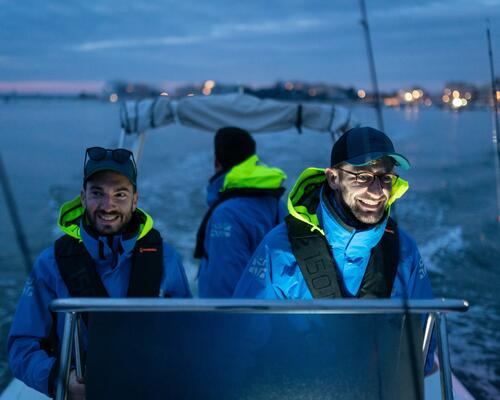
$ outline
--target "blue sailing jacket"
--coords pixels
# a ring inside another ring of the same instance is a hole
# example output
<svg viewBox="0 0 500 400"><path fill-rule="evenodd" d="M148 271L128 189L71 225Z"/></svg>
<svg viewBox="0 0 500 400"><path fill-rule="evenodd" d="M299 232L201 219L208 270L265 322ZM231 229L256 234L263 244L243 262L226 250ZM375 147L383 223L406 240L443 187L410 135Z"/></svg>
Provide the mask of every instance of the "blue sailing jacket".
<svg viewBox="0 0 500 400"><path fill-rule="evenodd" d="M310 168L303 172L291 192L288 202L290 214L305 221L325 235L337 264L339 276L346 292L353 296L357 293L366 269L372 248L378 243L384 232L387 219L367 230L358 230L351 228L340 222L338 217L333 215L322 199L321 188L325 180L323 170ZM281 224L266 235L256 250L244 271L234 293L234 298L295 299L313 299L292 250L285 222ZM398 228L400 248L399 262L391 296L393 298L428 299L433 297L428 274L415 242L403 229ZM318 205L316 214L306 215L305 206L292 202L293 195L306 183L309 189L316 184L317 201ZM389 204L391 204L407 190L407 183L403 181L406 187L394 189ZM435 345L433 340L430 353L426 363L426 371L431 371L433 359L432 355Z"/></svg>
<svg viewBox="0 0 500 400"><path fill-rule="evenodd" d="M54 299L70 297L68 290L59 272L52 246L41 253L37 259L22 292L8 337L8 349L9 363L14 376L36 390L46 394L52 394L56 359L42 349L41 342L49 336L53 322L49 306ZM132 255L137 238L145 235L154 226L151 217L138 208L136 211L143 222L140 232L136 237L126 240L120 235L115 235L111 245L106 236L95 238L86 232L82 223L78 224L60 221L60 226L66 234L81 239L96 265L97 272L110 297L126 297L132 265ZM180 257L172 247L163 243L163 274L160 286L160 295L171 297L192 297ZM57 316L57 336L60 344L62 339L64 316L60 312ZM76 205L75 214L83 213L83 208L78 208L78 198L62 206L61 212ZM99 246L103 250L99 256Z"/></svg>
<svg viewBox="0 0 500 400"><path fill-rule="evenodd" d="M242 272L254 251L266 233L282 221L287 212L284 203L276 197L271 195L259 196L246 196L242 195L225 200L215 208L207 223L203 245L205 254L201 259L198 278L199 297L207 297L224 298L231 297ZM210 207L222 194L235 189L279 189L286 176L280 169L267 167L254 155L224 174L216 175L211 181L207 189L207 202Z"/></svg>

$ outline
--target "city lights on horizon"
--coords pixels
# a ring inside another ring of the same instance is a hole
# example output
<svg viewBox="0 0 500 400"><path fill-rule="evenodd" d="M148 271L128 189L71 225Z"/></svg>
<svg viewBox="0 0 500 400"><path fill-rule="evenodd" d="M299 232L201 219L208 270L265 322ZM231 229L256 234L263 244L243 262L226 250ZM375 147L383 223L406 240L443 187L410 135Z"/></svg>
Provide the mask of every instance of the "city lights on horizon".
<svg viewBox="0 0 500 400"><path fill-rule="evenodd" d="M177 98L201 95L206 96L217 94L240 92L249 92L259 96L259 92L266 93L261 96L272 98L281 98L283 89L288 93L284 97L296 100L341 101L358 101L366 104L375 102L375 94L364 88L347 87L328 83L312 83L290 80L277 82L273 85L259 86L220 83L213 79L207 79L200 84L192 83L179 84L171 82L156 86L144 83L121 81L18 81L14 82L0 81L0 96L6 98L18 96L22 97L41 96L79 96L83 98L103 99L113 103L129 100L135 100L160 96ZM449 83L440 93L436 91L432 94L417 86L391 91L382 90L381 97L384 105L389 107L414 106L422 106L429 107L434 105L457 110L476 106L483 107L491 105L492 91L488 84L481 85L462 82ZM500 90L497 90L494 96L500 102Z"/></svg>

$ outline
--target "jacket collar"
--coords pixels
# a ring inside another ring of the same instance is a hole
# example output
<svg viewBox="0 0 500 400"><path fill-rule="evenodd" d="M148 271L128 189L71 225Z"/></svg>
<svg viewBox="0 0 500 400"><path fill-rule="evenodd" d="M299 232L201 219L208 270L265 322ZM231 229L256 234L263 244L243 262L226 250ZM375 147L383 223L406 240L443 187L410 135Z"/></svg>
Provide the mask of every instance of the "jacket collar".
<svg viewBox="0 0 500 400"><path fill-rule="evenodd" d="M221 193L235 189L279 189L283 181L287 176L283 171L277 168L269 167L261 162L257 155L253 155L237 165L226 171L222 171L212 176L207 187L207 203L209 207L220 198Z"/></svg>
<svg viewBox="0 0 500 400"><path fill-rule="evenodd" d="M320 200L317 212L319 224L323 230L327 240L334 249L343 249L346 257L354 260L359 256L364 257L381 239L384 233L387 222L387 215L382 221L375 225L361 225L365 228L360 229L347 224L339 215L337 211L341 206L337 204L332 192L328 190L323 186L320 193Z"/></svg>
<svg viewBox="0 0 500 400"><path fill-rule="evenodd" d="M210 178L209 183L207 187L206 200L208 206L210 207L218 200L224 183L225 177L228 171L220 171L214 175Z"/></svg>
<svg viewBox="0 0 500 400"><path fill-rule="evenodd" d="M73 199L63 204L60 209L58 220L58 228L64 233L78 240L82 240L81 225L81 221L84 217L85 211L81 203L80 196L78 196ZM137 236L137 239L140 239L146 235L153 227L153 220L150 215L138 207L134 213L134 224L138 224L139 227L134 226L132 230L132 236ZM138 230L138 236L135 234ZM125 236L129 237L126 232Z"/></svg>
<svg viewBox="0 0 500 400"><path fill-rule="evenodd" d="M139 230L136 230L135 234L128 233L102 236L96 235L92 228L84 222L84 218L82 218L80 222L80 229L81 239L93 260L100 266L113 268L120 263L122 259L131 257L136 241L139 235Z"/></svg>

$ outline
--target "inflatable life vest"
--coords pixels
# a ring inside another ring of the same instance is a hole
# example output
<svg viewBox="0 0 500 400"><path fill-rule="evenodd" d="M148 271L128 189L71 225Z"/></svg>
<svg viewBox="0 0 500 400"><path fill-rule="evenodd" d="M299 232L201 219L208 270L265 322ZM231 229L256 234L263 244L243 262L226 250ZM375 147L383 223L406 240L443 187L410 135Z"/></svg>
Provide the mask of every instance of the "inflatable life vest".
<svg viewBox="0 0 500 400"><path fill-rule="evenodd" d="M338 274L338 267L331 253L326 237L316 230L311 231L310 225L290 215L285 218L292 250L313 298L336 298L351 297L344 290ZM399 260L399 238L396 222L389 217L383 237L373 249L359 289L355 296L359 298L390 298Z"/></svg>
<svg viewBox="0 0 500 400"><path fill-rule="evenodd" d="M96 270L94 262L82 242L68 235L64 235L55 242L55 257L61 275L72 297L109 297L107 292ZM163 271L163 241L159 232L152 228L145 236L137 241L133 250L131 274L127 293L127 297L159 297L160 287Z"/></svg>

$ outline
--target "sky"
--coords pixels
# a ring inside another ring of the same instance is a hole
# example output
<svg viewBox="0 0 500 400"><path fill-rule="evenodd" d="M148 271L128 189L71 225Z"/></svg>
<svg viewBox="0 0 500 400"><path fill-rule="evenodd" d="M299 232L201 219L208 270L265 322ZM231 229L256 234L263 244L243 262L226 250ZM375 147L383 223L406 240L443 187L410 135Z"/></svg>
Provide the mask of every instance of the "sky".
<svg viewBox="0 0 500 400"><path fill-rule="evenodd" d="M360 21L360 5L358 0L133 0L43 0L0 0L0 90L45 91L55 87L57 91L97 90L104 82L114 80L149 83L167 88L187 83L200 83L210 79L220 83L266 86L282 81L324 82L346 87L371 88L365 38ZM487 84L490 80L486 33L486 18L490 19L495 67L500 76L500 0L365 0L368 15L379 85L385 91L417 85L428 90L440 91L448 81L465 81L477 84Z"/></svg>

